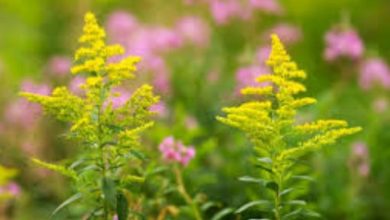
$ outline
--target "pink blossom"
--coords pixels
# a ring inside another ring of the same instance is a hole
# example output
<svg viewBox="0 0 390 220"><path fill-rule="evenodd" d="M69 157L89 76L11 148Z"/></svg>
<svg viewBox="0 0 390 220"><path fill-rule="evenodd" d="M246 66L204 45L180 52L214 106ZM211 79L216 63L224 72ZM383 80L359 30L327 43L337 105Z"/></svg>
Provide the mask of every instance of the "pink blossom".
<svg viewBox="0 0 390 220"><path fill-rule="evenodd" d="M163 27L155 27L148 30L151 32L149 33L152 37L152 43L154 47L154 49L158 52L170 51L170 50L178 48L183 44L183 40L179 34L175 32L175 30Z"/></svg>
<svg viewBox="0 0 390 220"><path fill-rule="evenodd" d="M379 85L386 89L390 89L390 71L389 67L385 61L380 58L369 58L371 59L364 60L360 67L359 74L359 84L362 89L367 90L371 89L372 88L377 85Z"/></svg>
<svg viewBox="0 0 390 220"><path fill-rule="evenodd" d="M153 112L157 113L158 116L162 118L166 118L168 115L168 110L166 104L162 101L159 102L155 104L150 107L150 111Z"/></svg>
<svg viewBox="0 0 390 220"><path fill-rule="evenodd" d="M368 154L368 152L366 144L363 142L357 142L353 144L353 155L360 157L366 157Z"/></svg>
<svg viewBox="0 0 390 220"><path fill-rule="evenodd" d="M18 126L24 129L28 129L33 128L36 124L41 115L42 111L41 106L35 103L32 103L23 98L19 98L8 104L5 109L4 116L7 123ZM24 80L21 86L21 91L26 92L34 93L42 95L48 95L51 89L48 85L42 84L36 84L29 80Z"/></svg>
<svg viewBox="0 0 390 220"><path fill-rule="evenodd" d="M268 44L267 46L263 46L259 48L258 49L256 55L257 60L256 60L259 65L265 65L267 60L268 60L271 50L271 48Z"/></svg>
<svg viewBox="0 0 390 220"><path fill-rule="evenodd" d="M131 97L131 93L127 90L121 87L117 87L113 89L112 88L111 95L109 98L109 103L111 103L113 109L116 109L123 106L129 99Z"/></svg>
<svg viewBox="0 0 390 220"><path fill-rule="evenodd" d="M43 95L49 95L51 91L51 89L48 85L44 84L39 84L35 83L30 80L24 80L22 83L21 87L21 91L26 92L38 94Z"/></svg>
<svg viewBox="0 0 390 220"><path fill-rule="evenodd" d="M159 149L163 156L164 160L171 162L177 162L183 165L184 166L186 166L195 155L195 151L194 147L190 146L188 147L184 145L183 145L181 141L177 141L171 136L169 136L164 139L159 146Z"/></svg>
<svg viewBox="0 0 390 220"><path fill-rule="evenodd" d="M0 194L6 194L10 196L15 197L19 196L21 192L19 185L13 182L10 183L4 186L0 186Z"/></svg>
<svg viewBox="0 0 390 220"><path fill-rule="evenodd" d="M127 39L132 32L136 31L139 25L137 19L133 16L127 12L123 11L116 11L112 13L111 13L106 24L109 35L112 39L114 41L118 43L125 43Z"/></svg>
<svg viewBox="0 0 390 220"><path fill-rule="evenodd" d="M231 18L236 17L241 14L241 6L239 2L235 0L210 0L210 7L211 13L213 17L217 24L222 25L227 24L230 20Z"/></svg>
<svg viewBox="0 0 390 220"><path fill-rule="evenodd" d="M356 31L352 29L344 29L334 28L326 33L325 38L325 42L326 46L324 56L327 61L333 61L341 57L349 58L354 60L360 58L363 54L364 50L364 46L362 41L360 37Z"/></svg>
<svg viewBox="0 0 390 220"><path fill-rule="evenodd" d="M62 56L53 56L49 61L47 66L49 74L52 74L56 76L63 77L67 75L69 73L71 65L71 61L68 57Z"/></svg>
<svg viewBox="0 0 390 220"><path fill-rule="evenodd" d="M263 34L263 39L266 41L270 40L269 39L271 34L277 34L283 42L283 43L288 44L293 44L297 42L302 39L302 33L299 27L289 24L285 23L281 23L276 25L268 30Z"/></svg>
<svg viewBox="0 0 390 220"><path fill-rule="evenodd" d="M236 75L236 80L237 84L236 88L237 94L243 88L250 86L252 87L268 85L265 83L259 84L256 80L257 77L263 74L267 74L269 71L267 67L260 65L252 65L250 66L242 67L237 70Z"/></svg>
<svg viewBox="0 0 390 220"><path fill-rule="evenodd" d="M362 177L367 177L369 174L370 170L369 157L369 153L367 147L367 145L363 142L355 142L352 146L351 161L351 165L352 169L356 170L358 174Z"/></svg>
<svg viewBox="0 0 390 220"><path fill-rule="evenodd" d="M282 11L283 11L281 6L277 0L249 0L249 5L254 8L257 9L262 10L262 11L278 15L282 13Z"/></svg>
<svg viewBox="0 0 390 220"><path fill-rule="evenodd" d="M73 78L72 78L71 82L70 80L69 87L70 91L74 93L75 94L80 96L84 94L84 90L80 87L84 84L85 84L85 78L81 76L77 76Z"/></svg>
<svg viewBox="0 0 390 220"><path fill-rule="evenodd" d="M177 31L182 37L184 39L198 46L202 46L202 47L208 44L210 36L210 31L208 26L207 25L201 18L193 16L182 17L177 23L176 26Z"/></svg>

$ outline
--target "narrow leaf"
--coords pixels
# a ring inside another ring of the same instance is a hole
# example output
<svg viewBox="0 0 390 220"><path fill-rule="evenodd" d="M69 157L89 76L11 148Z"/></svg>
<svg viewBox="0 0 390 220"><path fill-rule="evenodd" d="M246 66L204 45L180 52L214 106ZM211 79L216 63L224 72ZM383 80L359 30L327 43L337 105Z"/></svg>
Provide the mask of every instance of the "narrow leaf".
<svg viewBox="0 0 390 220"><path fill-rule="evenodd" d="M257 178L249 176L242 176L244 177L239 177L239 180L245 182L249 182L258 183L265 184L266 182L266 180L259 178Z"/></svg>
<svg viewBox="0 0 390 220"><path fill-rule="evenodd" d="M234 209L230 208L226 208L222 210L217 213L213 216L212 220L219 220L228 215L234 212Z"/></svg>
<svg viewBox="0 0 390 220"><path fill-rule="evenodd" d="M53 217L55 215L61 210L70 204L76 201L82 197L81 193L77 193L70 197L62 203L52 212L51 217Z"/></svg>
<svg viewBox="0 0 390 220"><path fill-rule="evenodd" d="M242 212L254 206L261 205L270 204L270 202L266 200L260 200L256 201L253 201L245 204L238 209L237 209L235 213L237 213L237 214Z"/></svg>

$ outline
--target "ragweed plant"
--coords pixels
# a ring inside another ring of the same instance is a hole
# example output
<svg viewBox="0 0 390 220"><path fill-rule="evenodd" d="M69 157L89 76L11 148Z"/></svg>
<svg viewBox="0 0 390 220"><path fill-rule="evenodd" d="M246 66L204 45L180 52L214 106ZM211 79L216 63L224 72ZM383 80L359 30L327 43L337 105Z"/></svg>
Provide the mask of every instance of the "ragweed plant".
<svg viewBox="0 0 390 220"><path fill-rule="evenodd" d="M95 17L92 13L86 13L85 18L85 24L83 30L83 34L79 39L81 46L75 53L75 64L71 70L72 74L81 74L85 76L86 80L82 87L86 93L82 96L73 95L66 87L57 87L50 96L46 96L29 93L20 93L30 101L41 104L46 112L54 115L57 119L70 123L71 127L67 137L75 139L82 149L82 153L71 164L53 164L34 159L35 163L71 178L78 193L68 199L53 212L55 213L68 204L81 199L90 209L85 219L112 219L115 214L121 219L127 219L130 214L137 215L141 212L139 197L135 196L129 196L130 190L140 185L144 180L142 169L142 161L144 157L139 138L142 132L154 124L150 119L151 113L148 108L159 100L153 95L152 86L144 85L134 91L132 95L122 107L114 108L109 98L115 95L112 89L122 84L133 77L136 70L136 63L140 61L139 57L132 56L116 61L110 58L124 54L124 49L119 45L105 45L105 32L98 24Z"/></svg>
<svg viewBox="0 0 390 220"><path fill-rule="evenodd" d="M255 97L253 101L246 102L237 107L230 107L222 109L228 116L216 118L221 122L244 131L253 145L255 153L254 163L259 169L259 178L249 176L241 177L240 180L261 185L266 191L263 200L250 201L236 211L239 213L253 206L258 206L268 213L267 219L300 219L319 215L307 208L307 204L296 191L299 191L299 180L308 179L308 176L303 176L299 168L299 160L308 153L319 150L323 146L335 143L337 139L358 132L361 127L349 127L346 121L340 120L322 120L301 124L297 124L296 120L297 110L304 106L314 104L317 100L307 97L297 97L298 94L306 90L305 86L297 81L306 77L305 72L299 69L296 63L292 61L279 39L276 35L272 35L272 50L266 64L273 70L273 74L265 74L257 77L258 87L248 87L241 90L242 94Z"/></svg>

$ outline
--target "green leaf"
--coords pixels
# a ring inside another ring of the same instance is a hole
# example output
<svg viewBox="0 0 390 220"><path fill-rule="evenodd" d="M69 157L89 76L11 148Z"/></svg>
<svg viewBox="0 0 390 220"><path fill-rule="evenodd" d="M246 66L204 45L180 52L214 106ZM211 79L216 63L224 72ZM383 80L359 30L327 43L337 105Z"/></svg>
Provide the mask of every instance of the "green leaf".
<svg viewBox="0 0 390 220"><path fill-rule="evenodd" d="M249 176L242 176L244 177L239 177L239 180L245 182L260 183L265 185L267 181L263 179L259 178L257 178Z"/></svg>
<svg viewBox="0 0 390 220"><path fill-rule="evenodd" d="M262 163L272 164L272 162L273 162L271 158L267 157L261 157L263 158L259 158L256 160Z"/></svg>
<svg viewBox="0 0 390 220"><path fill-rule="evenodd" d="M309 217L320 218L321 218L321 214L318 213L314 211L305 209L302 214Z"/></svg>
<svg viewBox="0 0 390 220"><path fill-rule="evenodd" d="M105 178L102 179L102 189L104 196L105 201L111 208L115 208L116 206L116 187L115 182L111 179L105 177Z"/></svg>
<svg viewBox="0 0 390 220"><path fill-rule="evenodd" d="M129 211L128 208L128 202L126 198L123 194L124 193L119 193L117 196L117 205L116 209L118 217L118 220L127 220Z"/></svg>
<svg viewBox="0 0 390 220"><path fill-rule="evenodd" d="M143 161L146 160L146 156L141 152L137 150L131 149L130 152L130 154L138 159Z"/></svg>
<svg viewBox="0 0 390 220"><path fill-rule="evenodd" d="M53 217L55 215L61 210L70 204L76 201L82 197L82 194L81 193L77 193L70 197L62 203L52 212L51 217Z"/></svg>
<svg viewBox="0 0 390 220"><path fill-rule="evenodd" d="M307 203L303 200L290 200L292 201L288 201L283 204L290 205L296 205L305 206Z"/></svg>
<svg viewBox="0 0 390 220"><path fill-rule="evenodd" d="M309 181L314 182L315 182L315 179L309 176L303 175L294 175L296 176L292 176L292 178L296 179Z"/></svg>
<svg viewBox="0 0 390 220"><path fill-rule="evenodd" d="M258 201L253 201L245 204L235 211L236 214L237 212L237 214L242 212L254 206L261 205L267 205L271 203L267 200L256 200Z"/></svg>
<svg viewBox="0 0 390 220"><path fill-rule="evenodd" d="M293 188L288 188L286 189L281 192L280 192L279 196L283 196L293 191L295 189Z"/></svg>
<svg viewBox="0 0 390 220"><path fill-rule="evenodd" d="M219 207L220 205L219 203L212 201L208 201L210 202L207 202L201 206L201 210L203 211L207 211L209 208L214 207Z"/></svg>
<svg viewBox="0 0 390 220"><path fill-rule="evenodd" d="M274 191L274 192L278 192L279 187L277 183L273 181L270 181L266 183L265 186L270 189Z"/></svg>
<svg viewBox="0 0 390 220"><path fill-rule="evenodd" d="M230 208L226 208L222 210L217 213L213 216L212 220L219 220L228 215L234 212L234 209Z"/></svg>
<svg viewBox="0 0 390 220"><path fill-rule="evenodd" d="M286 214L287 215L282 216L282 220L287 220L300 214L302 210L301 208L299 209L298 209Z"/></svg>
<svg viewBox="0 0 390 220"><path fill-rule="evenodd" d="M263 165L259 164L255 164L255 167L262 169L270 173L273 173L272 169L268 168Z"/></svg>

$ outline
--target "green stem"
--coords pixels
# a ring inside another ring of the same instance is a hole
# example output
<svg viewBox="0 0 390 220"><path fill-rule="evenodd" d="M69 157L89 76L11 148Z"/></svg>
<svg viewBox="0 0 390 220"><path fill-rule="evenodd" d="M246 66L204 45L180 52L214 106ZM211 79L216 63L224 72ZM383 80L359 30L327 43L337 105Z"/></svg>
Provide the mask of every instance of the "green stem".
<svg viewBox="0 0 390 220"><path fill-rule="evenodd" d="M195 217L196 220L202 220L202 217L200 212L196 204L188 193L187 192L184 183L181 173L180 169L175 165L174 168L174 170L176 178L176 182L178 186L178 190L180 194L186 202L191 208Z"/></svg>
<svg viewBox="0 0 390 220"><path fill-rule="evenodd" d="M278 186L277 190L274 195L275 216L275 220L280 220L281 218L281 213L279 208L281 205L282 200L281 197L280 193L282 189L282 174L279 174L276 178L277 181L276 182Z"/></svg>

